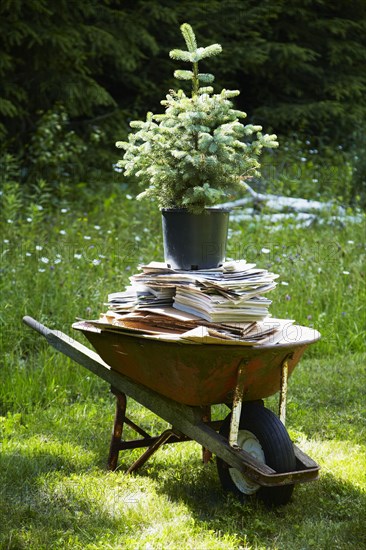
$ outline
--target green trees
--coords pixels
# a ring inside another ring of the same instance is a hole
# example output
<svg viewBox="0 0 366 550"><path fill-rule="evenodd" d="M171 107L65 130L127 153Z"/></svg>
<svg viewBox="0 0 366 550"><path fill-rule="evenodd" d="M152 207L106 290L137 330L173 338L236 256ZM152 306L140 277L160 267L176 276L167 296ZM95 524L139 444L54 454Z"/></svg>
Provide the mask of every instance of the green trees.
<svg viewBox="0 0 366 550"><path fill-rule="evenodd" d="M258 94L255 107L256 116L265 118L270 117L272 123L280 132L289 127L302 130L316 135L347 142L351 128L358 124L360 120L365 119L366 110L366 3L361 0L331 2L324 0L293 0L286 3L280 2L281 7L278 11L276 19L267 31L265 36L268 47L268 56L254 81L254 86ZM263 86L265 78L268 86Z"/></svg>
<svg viewBox="0 0 366 550"><path fill-rule="evenodd" d="M154 38L145 29L148 22L140 17L132 2L102 0L98 1L81 0L77 2L37 0L3 0L0 9L0 77L2 84L0 107L1 122L0 135L11 149L27 144L41 115L58 104L63 104L80 133L87 127L118 115L118 94L115 89L123 82L126 91L137 82L129 77L135 73L142 58L147 58L155 54L157 50Z"/></svg>
<svg viewBox="0 0 366 550"><path fill-rule="evenodd" d="M282 134L291 131L302 131L332 140L347 140L352 126L366 117L366 3L362 0L331 2L327 0L264 0L260 2L253 0L229 0L223 2L216 18L213 13L207 28L206 37L219 41L223 47L224 53L217 61L216 73L226 82L231 79L230 85L241 90L242 105L256 121L271 124L274 129ZM235 62L228 63L229 55Z"/></svg>
<svg viewBox="0 0 366 550"><path fill-rule="evenodd" d="M178 26L187 20L196 30L198 39L204 45L215 42L222 44L223 54L213 62L213 69L218 76L217 84L242 91L237 107L247 111L252 122L262 123L281 133L299 130L327 140L347 141L353 127L366 117L366 3L362 0L330 2L326 0L225 0L187 1L165 0L81 0L77 2L38 0L3 0L0 7L0 135L3 149L21 153L26 159L27 147L41 114L60 104L64 106L71 126L85 141L96 126L107 133L98 146L110 147L130 119L157 108L163 91L172 86L173 62L167 58Z"/></svg>

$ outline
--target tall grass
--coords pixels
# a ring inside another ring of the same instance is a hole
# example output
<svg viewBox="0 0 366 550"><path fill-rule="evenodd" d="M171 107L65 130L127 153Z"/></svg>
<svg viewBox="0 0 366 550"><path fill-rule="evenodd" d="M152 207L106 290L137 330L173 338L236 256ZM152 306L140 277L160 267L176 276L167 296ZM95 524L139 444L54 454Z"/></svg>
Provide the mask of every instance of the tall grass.
<svg viewBox="0 0 366 550"><path fill-rule="evenodd" d="M103 309L108 292L122 290L141 262L163 259L159 213L150 205L132 200L127 190L116 186L92 196L81 185L78 189L79 201L66 196L53 202L52 191L43 181L27 196L16 182L4 184L1 197L1 348L0 425L2 444L0 467L3 473L0 495L1 548L145 548L276 548L361 548L366 542L362 525L366 483L364 415L365 269L365 219L359 224L331 224L328 218L305 229L292 224L231 223L227 255L235 259L243 258L280 274L279 285L272 294L272 316L295 319L299 324L316 327L322 334L322 340L311 348L291 379L287 422L291 437L323 467L321 482L297 487L293 500L285 509L269 512L254 502L242 505L221 491L213 463L204 468L200 461L200 450L194 442L165 448L134 477L125 477L122 473L137 452L122 454L119 473L109 474L104 470L114 406L104 383L47 346L44 340L22 325L22 315L30 315L46 325L68 333L75 318L95 318ZM162 430L166 423L132 402L132 416L148 429ZM267 406L276 407L275 398L270 398Z"/></svg>
<svg viewBox="0 0 366 550"><path fill-rule="evenodd" d="M49 195L46 188L40 190L37 202L27 202L21 195L17 185L4 188L2 199L2 241L1 245L2 269L1 290L2 299L1 316L3 349L7 353L28 353L35 345L34 338L22 326L21 317L27 314L52 327L67 331L75 317L90 318L98 315L109 292L121 290L128 282L128 277L136 271L139 263L162 259L162 245L159 213L148 203L137 203L125 192L116 192L102 200L98 197L88 205L73 202L49 209L45 203ZM322 332L324 340L315 347L319 354L362 350L365 333L365 222L363 218L363 223L340 225L323 223L306 228L298 228L294 225L266 225L262 223L232 223L228 245L228 256L236 259L243 258L280 274L278 287L272 294L271 315L295 319L298 323L313 326Z"/></svg>

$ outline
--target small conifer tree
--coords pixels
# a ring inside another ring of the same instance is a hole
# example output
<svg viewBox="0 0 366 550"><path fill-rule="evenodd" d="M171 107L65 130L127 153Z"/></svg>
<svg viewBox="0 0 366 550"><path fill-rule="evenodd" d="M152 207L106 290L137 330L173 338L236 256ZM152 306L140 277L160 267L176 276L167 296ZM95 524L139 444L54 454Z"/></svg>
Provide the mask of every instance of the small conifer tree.
<svg viewBox="0 0 366 550"><path fill-rule="evenodd" d="M176 70L174 75L177 79L191 82L191 92L188 96L182 89L171 91L161 103L166 108L163 114L148 113L145 121L133 121L129 124L136 131L129 134L127 142L117 142L116 146L126 150L120 164L126 176L134 176L147 187L137 198L148 197L158 200L159 206L164 208L183 207L194 213L201 213L206 206L210 206L222 200L236 190L244 191L243 180L259 175L259 157L263 147L272 148L278 146L276 135L263 134L261 126L249 124L245 125L240 122L247 114L234 108L231 99L239 95L240 91L223 89L220 94L215 94L212 85L214 77L211 73L199 73L199 61L219 54L223 50L219 44L213 44L207 47L198 47L195 35L190 25L186 23L180 27L188 50L175 49L170 52L171 58L191 64L191 70Z"/></svg>

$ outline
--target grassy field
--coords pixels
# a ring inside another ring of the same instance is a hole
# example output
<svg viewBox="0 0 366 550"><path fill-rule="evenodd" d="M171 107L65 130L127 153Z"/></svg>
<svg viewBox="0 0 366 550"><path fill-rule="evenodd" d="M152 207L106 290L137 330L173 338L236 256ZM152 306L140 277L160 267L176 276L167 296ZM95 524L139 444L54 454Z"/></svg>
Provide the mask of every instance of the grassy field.
<svg viewBox="0 0 366 550"><path fill-rule="evenodd" d="M159 216L154 207L133 201L127 191L113 191L96 200L89 197L82 187L74 191L79 200L64 197L51 210L49 189L43 184L33 193L31 200L25 200L16 184L7 185L2 193L1 364L0 413L2 482L0 488L0 548L141 549L189 548L196 549L358 549L366 546L364 511L366 507L365 359L365 224L330 224L327 219L304 230L294 225L231 224L228 255L235 259L243 257L280 274L279 285L272 295L271 314L319 329L323 339L308 351L290 379L287 426L292 439L323 467L319 482L298 486L289 505L270 511L254 500L241 504L221 489L214 462L203 466L199 446L193 442L165 447L133 477L123 473L137 453L121 453L119 470L112 474L105 470L114 406L107 385L47 346L43 339L22 325L22 315L30 315L47 325L71 334L70 326L76 317L89 318L97 317L109 292L121 290L140 262L162 259ZM129 404L132 418L155 433L166 427L163 421L130 400ZM276 410L276 397L267 400L267 406Z"/></svg>

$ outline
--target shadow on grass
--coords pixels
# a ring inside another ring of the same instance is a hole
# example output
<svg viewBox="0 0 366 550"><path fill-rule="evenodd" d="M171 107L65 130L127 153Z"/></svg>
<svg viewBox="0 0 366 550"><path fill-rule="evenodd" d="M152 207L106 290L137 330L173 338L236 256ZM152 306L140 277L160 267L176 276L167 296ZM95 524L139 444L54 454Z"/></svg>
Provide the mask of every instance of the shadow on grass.
<svg viewBox="0 0 366 550"><path fill-rule="evenodd" d="M111 507L107 507L103 498L98 499L98 494L93 494L93 489L80 472L80 465L75 465L71 457L67 459L42 451L30 455L24 452L4 453L0 460L0 466L4 475L4 480L0 487L0 548L12 549L33 548L72 548L71 541L77 541L77 548L83 548L99 539L103 539L107 533L121 531L121 515L111 513ZM124 532L129 530L124 526Z"/></svg>
<svg viewBox="0 0 366 550"><path fill-rule="evenodd" d="M0 521L3 533L0 537L0 548L30 548L62 547L67 536L76 537L81 548L104 536L106 532L119 533L125 510L117 506L114 513L105 509L105 499L100 501L89 493L93 478L89 471L100 469L98 483L103 483L113 419L113 398L96 401L89 399L84 403L75 403L65 408L65 415L56 406L31 417L19 436L19 449L1 455L0 466L5 480L0 487ZM201 531L212 531L234 536L238 534L244 546L275 548L359 549L366 546L366 538L363 525L366 496L355 484L342 480L330 473L322 473L320 481L297 486L291 501L287 506L270 511L254 498L243 504L234 497L222 491L213 461L205 467L200 460L200 448L195 442L165 446L142 468L134 479L138 482L151 478L158 493L174 503L184 503ZM152 431L160 431L161 422L139 408L132 412L139 424L151 427L151 418L154 425ZM119 468L122 473L144 450L137 450L132 453L128 451L120 453ZM105 489L113 495L120 490L117 475L115 485ZM142 513L131 524L135 530ZM318 426L323 420L317 415ZM82 479L84 474L89 477L87 481ZM32 546L27 544L27 540L32 540Z"/></svg>
<svg viewBox="0 0 366 550"><path fill-rule="evenodd" d="M43 446L49 442L53 442L61 447L65 445L80 449L80 453L93 453L95 466L105 469L107 465L115 411L115 398L108 394L108 388L105 397L94 400L90 397L77 403L63 404L59 407L53 404L48 408L43 409L32 415L25 415L19 422L27 425L21 427L21 437L36 437ZM131 410L127 411L128 417L135 421L139 426L152 435L158 435L169 426L166 422L147 409L135 403L131 398L129 402ZM129 466L143 451L138 449L134 451L128 451L119 454L122 468ZM124 424L123 437L127 440L141 438L138 434L128 426ZM14 430L19 430L19 426L15 426Z"/></svg>
<svg viewBox="0 0 366 550"><path fill-rule="evenodd" d="M242 504L234 495L222 491L216 471L216 466L213 461L205 466L196 459L193 464L181 463L182 472L163 466L161 462L148 472L158 483L158 491L175 501L185 502L196 521L201 523L202 527L231 535L237 534L254 547L258 544L284 548L297 547L307 548L342 549L366 547L366 534L364 526L364 511L366 507L366 493L352 483L341 480L329 473L323 473L318 481L296 486L291 500L286 506L269 509L253 496ZM294 541L303 543L296 546Z"/></svg>
<svg viewBox="0 0 366 550"><path fill-rule="evenodd" d="M365 547L364 514L366 507L366 494L351 483L343 481L329 473L323 473L319 481L296 487L291 502L285 506L270 511L254 498L243 504L221 489L214 462L204 465L200 462L200 449L194 442L169 446L161 451L134 476L123 478L144 486L144 478L151 479L158 494L175 503L183 503L201 531L212 531L239 537L243 544L271 548L293 548L344 549ZM129 529L136 529L138 515L130 525L126 525L126 508L118 504L114 510L106 509L107 498L98 499L98 491L93 493L92 455L76 461L73 454L60 456L58 449L48 452L44 445L37 451L24 449L2 454L0 465L5 479L0 488L0 519L3 533L0 537L0 547L12 549L25 548L67 547L67 537L78 542L78 549L99 540L105 540L105 533L126 535ZM109 487L105 473L98 471L95 483L99 492L106 482L105 496L116 495L121 498L119 491L123 491L123 486L118 484L118 475L111 474ZM132 458L129 452L121 454L120 467L122 471Z"/></svg>

